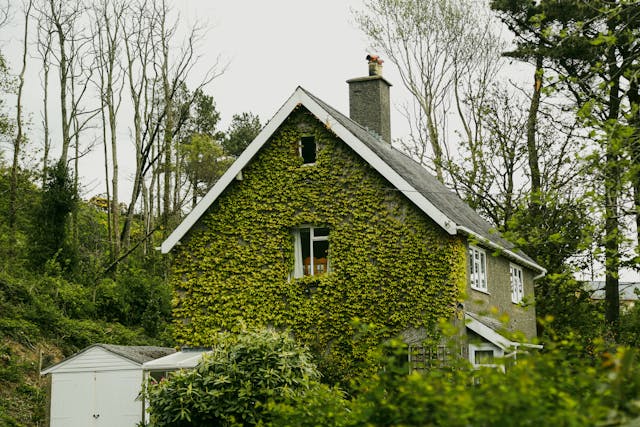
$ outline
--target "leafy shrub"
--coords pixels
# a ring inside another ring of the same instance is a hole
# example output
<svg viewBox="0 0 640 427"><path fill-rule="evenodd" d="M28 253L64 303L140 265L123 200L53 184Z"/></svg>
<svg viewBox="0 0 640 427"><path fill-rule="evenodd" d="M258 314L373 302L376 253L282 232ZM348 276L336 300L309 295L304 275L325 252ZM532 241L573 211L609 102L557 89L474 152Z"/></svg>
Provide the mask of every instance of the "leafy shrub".
<svg viewBox="0 0 640 427"><path fill-rule="evenodd" d="M640 418L640 369L637 350L626 347L608 347L603 340L593 340L585 347L581 337L566 335L564 339L547 343L541 352L517 353L517 362L495 368L473 369L466 360L456 360L447 366L408 373L406 345L398 340L390 340L376 350L372 357L378 364L378 371L353 385L353 396L347 397L339 390L317 382L317 375L304 352L287 337L272 331L260 331L235 337L226 334L213 352L196 370L179 373L148 389L153 426L221 425L322 426L449 426L453 427L590 426L636 425Z"/></svg>
<svg viewBox="0 0 640 427"><path fill-rule="evenodd" d="M563 426L618 425L640 416L640 368L635 350L622 347L607 350L601 341L592 348L584 348L577 339L566 339L558 343L549 343L544 351L538 354L520 355L516 364L503 371L495 368L473 369L464 361L447 369L432 369L422 373L414 372L408 375L395 362L404 355L403 344L398 342L386 343L395 351L380 363L384 368L376 375L361 382L358 396L352 401L353 425L382 426L392 425L413 426L441 426L508 427L546 425Z"/></svg>
<svg viewBox="0 0 640 427"><path fill-rule="evenodd" d="M310 388L319 375L307 351L286 334L266 329L241 334L237 336L222 334L216 338L213 352L204 358L196 369L178 372L157 384L150 384L146 392L149 403L151 426L170 426L217 425L228 426L261 424L269 420L269 405L294 399L298 392Z"/></svg>

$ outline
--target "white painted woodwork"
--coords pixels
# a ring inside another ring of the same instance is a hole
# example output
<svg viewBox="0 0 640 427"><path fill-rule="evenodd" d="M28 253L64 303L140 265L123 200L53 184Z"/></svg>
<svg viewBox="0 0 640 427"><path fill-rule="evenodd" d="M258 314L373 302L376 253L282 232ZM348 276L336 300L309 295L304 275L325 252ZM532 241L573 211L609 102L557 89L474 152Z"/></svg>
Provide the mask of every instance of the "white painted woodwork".
<svg viewBox="0 0 640 427"><path fill-rule="evenodd" d="M51 390L51 427L135 427L142 418L142 401L136 400L141 389L143 378L142 365L98 347L93 347L45 371L52 375Z"/></svg>

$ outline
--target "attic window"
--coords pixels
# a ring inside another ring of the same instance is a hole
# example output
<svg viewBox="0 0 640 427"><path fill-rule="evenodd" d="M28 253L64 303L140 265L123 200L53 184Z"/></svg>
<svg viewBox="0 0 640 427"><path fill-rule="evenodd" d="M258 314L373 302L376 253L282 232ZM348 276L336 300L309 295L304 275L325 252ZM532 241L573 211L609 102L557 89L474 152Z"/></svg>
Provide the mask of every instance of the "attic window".
<svg viewBox="0 0 640 427"><path fill-rule="evenodd" d="M316 158L317 148L315 138L314 136L306 136L301 138L299 149L299 153L303 160L303 164L315 164Z"/></svg>
<svg viewBox="0 0 640 427"><path fill-rule="evenodd" d="M329 229L325 227L304 227L294 230L295 256L295 264L294 277L299 278L305 276L319 275L328 271L330 267L328 263L328 253L329 243L328 239L329 233Z"/></svg>

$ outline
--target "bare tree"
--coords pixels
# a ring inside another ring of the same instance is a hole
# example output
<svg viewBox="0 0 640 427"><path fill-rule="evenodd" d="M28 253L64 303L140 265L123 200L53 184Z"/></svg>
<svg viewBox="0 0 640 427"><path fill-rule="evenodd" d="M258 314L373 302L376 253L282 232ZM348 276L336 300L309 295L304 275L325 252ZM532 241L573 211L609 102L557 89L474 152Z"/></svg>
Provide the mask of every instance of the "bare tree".
<svg viewBox="0 0 640 427"><path fill-rule="evenodd" d="M89 52L90 38L85 32L83 17L87 9L82 0L65 1L59 0L43 0L46 4L41 4L36 8L40 16L43 28L50 27L58 43L48 53L53 60L59 72L60 104L62 139L60 160L67 163L69 155L69 150L73 141L97 113L97 109L87 109L82 106L88 88L93 67L91 63L93 59Z"/></svg>
<svg viewBox="0 0 640 427"><path fill-rule="evenodd" d="M155 209L161 208L155 213L165 217L172 210L171 197L172 170L171 166L174 150L173 141L184 125L187 117L183 109L175 109L176 100L185 81L190 79L199 57L196 50L204 29L197 25L192 27L176 54L172 55L170 47L176 44L176 23L170 24L170 10L164 2L151 4L142 0L130 5L130 14L123 28L125 37L126 66L132 103L134 108L134 122L133 131L136 150L136 169L133 179L134 185L131 198L122 228L121 239L124 245L128 245L134 210L141 194L146 194L147 200L143 200L144 209L151 217ZM187 98L182 100L183 105L191 105L197 89L205 86L225 70L216 62L201 78ZM153 202L154 194L159 194L162 193L163 204ZM149 229L153 228L150 217L144 222ZM148 190L146 180L151 177ZM164 175L162 181L158 180L160 174Z"/></svg>
<svg viewBox="0 0 640 427"><path fill-rule="evenodd" d="M46 180L46 172L48 165L51 141L49 130L49 113L48 103L49 83L50 61L53 39L53 24L46 16L40 13L37 19L38 26L37 49L41 59L42 67L43 111L42 109L43 121L43 147L42 170L42 186L44 187Z"/></svg>
<svg viewBox="0 0 640 427"><path fill-rule="evenodd" d="M433 168L438 179L443 182L447 147L447 115L454 108L463 124L467 138L473 138L475 117L467 111L459 110L469 90L476 94L485 91L499 66L501 45L499 38L493 31L492 19L485 5L478 1L468 0L366 0L364 11L354 13L360 28L369 39L373 48L377 49L397 67L403 84L413 97L413 105L405 107L405 113L411 125L411 139L404 147L424 164Z"/></svg>
<svg viewBox="0 0 640 427"><path fill-rule="evenodd" d="M9 216L8 220L10 232L9 241L10 239L10 250L13 250L16 241L18 179L20 152L24 140L23 129L22 104L22 98L25 79L25 74L27 66L27 52L30 16L33 0L29 0L23 5L24 17L23 47L22 56L22 63L18 79L16 110L16 134L13 145L13 159L11 171L9 208Z"/></svg>
<svg viewBox="0 0 640 427"><path fill-rule="evenodd" d="M109 211L111 250L112 259L118 258L120 251L120 238L119 233L120 227L119 172L117 130L117 116L122 98L121 94L124 87L124 74L120 62L119 42L122 36L123 19L126 9L126 3L120 0L102 0L93 7L94 37L94 53L97 63L97 68L101 98L103 123L103 134L105 150L105 165L108 159L107 153L109 145L111 151L111 194ZM105 129L108 125L109 143L107 143ZM108 181L108 171L104 171Z"/></svg>

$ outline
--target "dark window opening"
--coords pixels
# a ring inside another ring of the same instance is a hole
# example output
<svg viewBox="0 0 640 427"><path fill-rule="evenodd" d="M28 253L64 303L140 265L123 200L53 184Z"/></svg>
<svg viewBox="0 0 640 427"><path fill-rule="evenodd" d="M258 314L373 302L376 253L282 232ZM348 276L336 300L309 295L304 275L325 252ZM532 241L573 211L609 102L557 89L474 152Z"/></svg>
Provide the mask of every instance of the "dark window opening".
<svg viewBox="0 0 640 427"><path fill-rule="evenodd" d="M474 363L477 365L482 365L493 364L494 362L494 351L492 350L476 350L474 356Z"/></svg>
<svg viewBox="0 0 640 427"><path fill-rule="evenodd" d="M300 150L300 154L303 159L303 164L312 164L316 162L316 144L314 136L301 137Z"/></svg>

